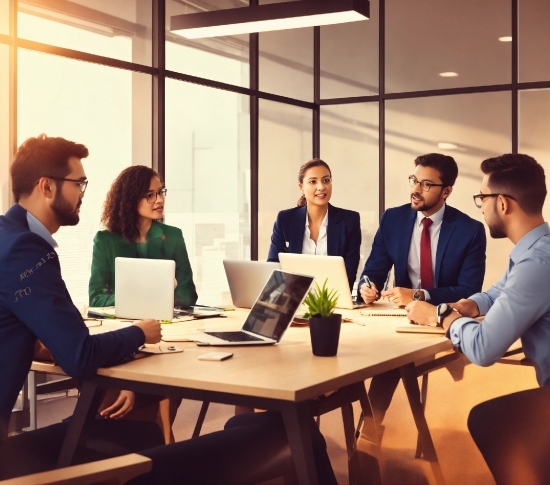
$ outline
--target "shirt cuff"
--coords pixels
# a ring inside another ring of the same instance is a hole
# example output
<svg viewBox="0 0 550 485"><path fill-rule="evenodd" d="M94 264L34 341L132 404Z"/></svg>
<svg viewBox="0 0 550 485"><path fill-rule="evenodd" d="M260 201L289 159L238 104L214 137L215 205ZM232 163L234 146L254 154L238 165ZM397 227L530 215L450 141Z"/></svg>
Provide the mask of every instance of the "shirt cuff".
<svg viewBox="0 0 550 485"><path fill-rule="evenodd" d="M431 299L431 297L428 291L423 289L421 290L424 294L424 300L426 301L430 301Z"/></svg>
<svg viewBox="0 0 550 485"><path fill-rule="evenodd" d="M446 334L447 338L449 338L454 346L459 347L461 342L460 337L462 327L466 324L471 323L479 324L478 321L469 317L461 317L453 321Z"/></svg>
<svg viewBox="0 0 550 485"><path fill-rule="evenodd" d="M468 298L469 299L473 300L477 305L479 311L479 315L486 315L489 310L490 306L486 299L484 298L482 293L478 293L473 295Z"/></svg>

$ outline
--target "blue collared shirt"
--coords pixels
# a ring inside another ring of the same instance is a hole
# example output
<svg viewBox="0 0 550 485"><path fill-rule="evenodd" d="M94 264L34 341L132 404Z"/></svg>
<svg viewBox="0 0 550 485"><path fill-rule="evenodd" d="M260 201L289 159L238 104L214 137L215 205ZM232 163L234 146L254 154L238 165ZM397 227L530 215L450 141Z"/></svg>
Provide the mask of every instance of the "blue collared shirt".
<svg viewBox="0 0 550 485"><path fill-rule="evenodd" d="M26 216L28 225L30 231L38 235L47 241L53 248L57 248L57 244L48 230L34 215L27 211Z"/></svg>
<svg viewBox="0 0 550 485"><path fill-rule="evenodd" d="M539 386L550 385L550 228L547 222L527 233L516 245L510 254L510 265L499 281L486 292L475 294L469 298L474 300L478 306L480 315L486 315L482 322L465 317L455 320L450 328L448 335L454 345L459 347L469 360L478 365L487 366L496 362L516 340L521 337L524 354L534 362Z"/></svg>

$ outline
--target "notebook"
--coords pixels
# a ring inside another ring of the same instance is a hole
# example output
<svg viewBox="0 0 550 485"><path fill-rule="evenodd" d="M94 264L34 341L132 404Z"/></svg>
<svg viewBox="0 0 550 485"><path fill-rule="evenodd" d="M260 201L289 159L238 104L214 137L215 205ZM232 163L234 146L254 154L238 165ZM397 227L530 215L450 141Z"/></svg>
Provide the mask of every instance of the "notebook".
<svg viewBox="0 0 550 485"><path fill-rule="evenodd" d="M302 274L310 275L314 277L317 284L321 287L327 278L327 287L330 289L336 289L338 296L337 308L352 309L368 306L362 302L358 303L353 301L350 290L344 261L342 257L338 256L329 256L311 255L287 253L279 253L279 258L282 270Z"/></svg>
<svg viewBox="0 0 550 485"><path fill-rule="evenodd" d="M265 284L275 269L280 269L280 263L238 260L223 260L232 300L234 306L241 308L252 308Z"/></svg>
<svg viewBox="0 0 550 485"><path fill-rule="evenodd" d="M171 260L136 258L128 258L116 257L115 262L115 318L172 320L174 316L174 299L175 261Z"/></svg>
<svg viewBox="0 0 550 485"><path fill-rule="evenodd" d="M406 333L417 333L438 334L443 335L447 332L441 327L438 327L434 325L430 325L408 324L410 325L395 328L395 332Z"/></svg>
<svg viewBox="0 0 550 485"><path fill-rule="evenodd" d="M191 337L199 345L225 346L238 345L261 345L274 344L280 341L284 333L292 321L295 314L308 292L313 282L313 277L289 273L278 270L274 270L259 295L240 331L229 331L225 330L217 331L209 330Z"/></svg>
<svg viewBox="0 0 550 485"><path fill-rule="evenodd" d="M361 315L368 316L407 316L407 311L403 308L376 308L370 307L360 311Z"/></svg>

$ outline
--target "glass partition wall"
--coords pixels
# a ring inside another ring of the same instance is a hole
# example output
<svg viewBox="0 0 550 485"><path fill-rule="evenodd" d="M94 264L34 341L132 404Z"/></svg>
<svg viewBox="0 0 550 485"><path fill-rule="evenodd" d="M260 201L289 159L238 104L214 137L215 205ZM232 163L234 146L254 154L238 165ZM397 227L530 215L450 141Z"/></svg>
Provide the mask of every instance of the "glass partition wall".
<svg viewBox="0 0 550 485"><path fill-rule="evenodd" d="M102 203L113 178L128 165L145 164L158 170L168 187L166 222L183 229L201 304L226 304L229 300L222 259L265 259L277 211L294 206L299 195L296 176L300 165L315 155L330 164L334 177L333 204L361 213L362 230L361 267L368 255L380 215L388 207L409 202L407 179L417 155L439 151L456 157L460 174L449 203L482 221L470 198L480 183L479 164L484 158L506 152L529 152L550 170L550 148L547 135L550 116L550 57L550 3L545 0L448 0L443 8L438 0L371 0L371 19L350 24L189 41L169 31L171 15L218 9L247 7L247 0L132 0L121 2L78 0L0 0L0 178L2 213L13 203L9 187L9 161L16 147L28 137L44 133L87 144L91 156L84 162L90 182L78 228L63 229L56 234L65 278L76 304L86 304L92 237L100 227ZM493 282L510 247L504 241L490 241L487 282ZM259 0L260 5L279 0Z"/></svg>

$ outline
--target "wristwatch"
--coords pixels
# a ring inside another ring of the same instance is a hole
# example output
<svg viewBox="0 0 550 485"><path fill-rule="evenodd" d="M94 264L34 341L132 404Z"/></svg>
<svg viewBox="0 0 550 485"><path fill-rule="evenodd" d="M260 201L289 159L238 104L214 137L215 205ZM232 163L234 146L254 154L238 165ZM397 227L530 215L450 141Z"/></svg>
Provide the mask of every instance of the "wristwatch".
<svg viewBox="0 0 550 485"><path fill-rule="evenodd" d="M413 300L418 301L420 301L422 296L422 290L420 289L415 289L413 293Z"/></svg>
<svg viewBox="0 0 550 485"><path fill-rule="evenodd" d="M443 327L443 319L447 316L452 313L453 309L452 307L445 303L444 303L437 305L437 326L439 327Z"/></svg>

